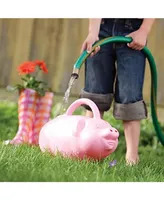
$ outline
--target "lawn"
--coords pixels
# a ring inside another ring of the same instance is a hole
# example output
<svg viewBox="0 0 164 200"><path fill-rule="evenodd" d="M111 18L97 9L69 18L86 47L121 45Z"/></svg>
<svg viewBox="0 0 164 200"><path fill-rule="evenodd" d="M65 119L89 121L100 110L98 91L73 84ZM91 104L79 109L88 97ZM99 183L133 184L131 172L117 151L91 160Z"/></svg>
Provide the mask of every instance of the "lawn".
<svg viewBox="0 0 164 200"><path fill-rule="evenodd" d="M1 140L0 149L0 181L18 182L87 182L96 182L94 181L103 182L164 182L164 148L157 140L152 123L150 118L142 122L141 138L140 145L140 157L141 161L139 165L132 167L127 167L124 162L125 148L125 143L123 135L123 130L121 122L114 120L110 113L106 113L105 118L108 121L120 131L119 145L116 151L110 156L101 162L90 162L85 160L81 161L75 160L65 159L61 157L54 157L48 153L42 154L39 147L19 146L2 145L3 140L11 139L15 135L18 126L17 111L17 106L14 102L0 102L0 142ZM116 165L112 167L108 164L113 160L117 161ZM83 112L80 108L76 113ZM55 106L52 110L55 111Z"/></svg>

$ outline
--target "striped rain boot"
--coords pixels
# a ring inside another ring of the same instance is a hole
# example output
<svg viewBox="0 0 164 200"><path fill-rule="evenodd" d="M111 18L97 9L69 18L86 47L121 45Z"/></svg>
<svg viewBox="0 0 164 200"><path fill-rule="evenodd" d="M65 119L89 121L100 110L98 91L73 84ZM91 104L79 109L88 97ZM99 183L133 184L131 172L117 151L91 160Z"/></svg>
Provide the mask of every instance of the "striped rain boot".
<svg viewBox="0 0 164 200"><path fill-rule="evenodd" d="M39 141L39 134L42 127L49 121L50 117L50 115L52 107L54 94L51 92L47 92L46 91L45 96L41 96L37 98L36 109L35 119L32 130L29 137L29 143L32 145L38 145Z"/></svg>
<svg viewBox="0 0 164 200"><path fill-rule="evenodd" d="M36 108L36 104L38 96L36 91L32 89L25 89L20 92L20 94L18 102L18 111L19 127L16 136L10 142L10 144L20 144L29 143L29 135L32 129L33 124L35 119Z"/></svg>

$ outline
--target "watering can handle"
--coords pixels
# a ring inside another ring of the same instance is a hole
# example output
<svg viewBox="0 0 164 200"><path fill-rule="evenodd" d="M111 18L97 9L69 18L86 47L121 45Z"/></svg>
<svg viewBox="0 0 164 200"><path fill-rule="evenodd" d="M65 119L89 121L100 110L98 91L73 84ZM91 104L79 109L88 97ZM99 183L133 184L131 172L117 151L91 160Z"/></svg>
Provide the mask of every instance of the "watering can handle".
<svg viewBox="0 0 164 200"><path fill-rule="evenodd" d="M79 99L72 103L67 110L65 114L68 115L72 115L72 114L75 110L77 108L82 105L88 105L91 109L93 113L93 118L100 119L100 113L98 109L98 108L94 102L86 98L82 98L80 99Z"/></svg>

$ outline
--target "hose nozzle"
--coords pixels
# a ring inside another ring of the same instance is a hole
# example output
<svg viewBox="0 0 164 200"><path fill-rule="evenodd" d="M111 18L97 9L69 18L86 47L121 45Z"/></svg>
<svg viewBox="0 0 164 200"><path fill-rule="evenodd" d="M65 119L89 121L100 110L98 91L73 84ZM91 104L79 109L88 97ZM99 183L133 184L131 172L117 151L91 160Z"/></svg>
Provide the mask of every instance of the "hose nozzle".
<svg viewBox="0 0 164 200"><path fill-rule="evenodd" d="M75 77L75 79L78 79L79 75L79 69L78 68L74 68L72 73L71 76L71 77Z"/></svg>

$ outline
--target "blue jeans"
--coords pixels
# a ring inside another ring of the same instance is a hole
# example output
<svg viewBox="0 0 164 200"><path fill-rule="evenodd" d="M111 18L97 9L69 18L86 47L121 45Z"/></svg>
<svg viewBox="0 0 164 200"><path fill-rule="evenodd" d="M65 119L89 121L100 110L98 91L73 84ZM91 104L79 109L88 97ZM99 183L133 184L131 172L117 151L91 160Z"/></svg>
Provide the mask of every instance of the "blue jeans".
<svg viewBox="0 0 164 200"><path fill-rule="evenodd" d="M145 66L145 55L140 51L134 50L128 47L127 44L120 44L106 44L102 46L100 51L94 56L87 59L85 65L85 86L81 93L81 97L90 99L95 102L98 107L100 111L106 111L110 109L113 99L115 100L113 114L116 119L127 120L138 120L143 119L147 117L147 110L144 102L142 93L144 80ZM100 40L107 37L114 36L125 36L132 32L137 30L142 23L142 19L103 19L100 27L99 38ZM89 106L85 108L90 109Z"/></svg>

